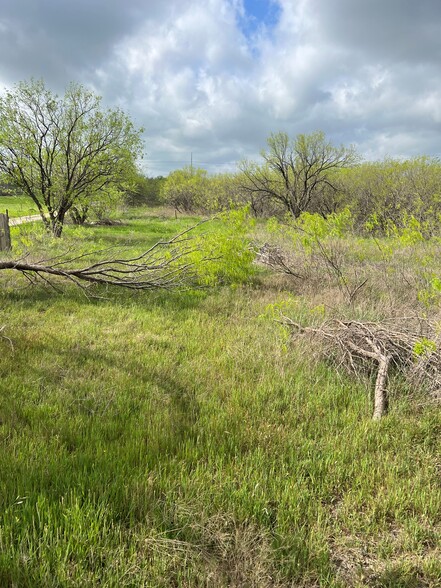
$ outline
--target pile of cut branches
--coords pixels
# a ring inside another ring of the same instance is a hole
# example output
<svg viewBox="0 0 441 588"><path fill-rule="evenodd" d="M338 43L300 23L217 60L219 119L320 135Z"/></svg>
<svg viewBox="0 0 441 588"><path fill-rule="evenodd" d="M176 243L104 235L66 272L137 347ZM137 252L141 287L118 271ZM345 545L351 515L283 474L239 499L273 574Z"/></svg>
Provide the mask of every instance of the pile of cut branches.
<svg viewBox="0 0 441 588"><path fill-rule="evenodd" d="M320 352L324 355L336 358L338 367L342 367L358 375L364 370L376 370L373 419L379 419L384 415L388 405L387 382L393 368L399 371L413 389L419 389L438 398L441 388L441 338L435 324L421 317L407 317L386 321L379 323L332 319L326 321L318 327L305 327L283 315L281 322L290 327L295 335L313 338L320 341Z"/></svg>

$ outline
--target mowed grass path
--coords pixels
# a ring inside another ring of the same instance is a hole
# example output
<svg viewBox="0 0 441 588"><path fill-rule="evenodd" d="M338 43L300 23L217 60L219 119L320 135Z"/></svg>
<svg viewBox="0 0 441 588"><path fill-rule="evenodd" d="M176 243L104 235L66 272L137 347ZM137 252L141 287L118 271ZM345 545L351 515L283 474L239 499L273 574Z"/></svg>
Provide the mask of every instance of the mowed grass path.
<svg viewBox="0 0 441 588"><path fill-rule="evenodd" d="M21 279L0 276L0 326L5 325L0 342L0 584L5 587L274 586L439 586L441 582L440 548L441 497L439 444L441 420L437 407L417 407L405 399L394 399L391 414L379 422L372 422L370 397L360 383L337 375L324 364L311 364L303 354L286 344L276 323L260 318L267 305L287 296L266 279L239 286L187 293L133 293L114 290L104 293L108 299L89 300L71 285L61 295L40 285L25 289ZM148 217L128 220L124 226L67 230L66 241L124 246L130 252L183 228L183 221Z"/></svg>

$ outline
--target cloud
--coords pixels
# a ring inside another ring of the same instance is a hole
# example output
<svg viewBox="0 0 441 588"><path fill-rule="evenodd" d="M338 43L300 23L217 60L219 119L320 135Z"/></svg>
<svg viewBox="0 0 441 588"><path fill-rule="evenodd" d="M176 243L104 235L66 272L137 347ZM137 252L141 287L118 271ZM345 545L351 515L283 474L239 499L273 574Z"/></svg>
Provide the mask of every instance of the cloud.
<svg viewBox="0 0 441 588"><path fill-rule="evenodd" d="M305 0L153 0L88 0L43 0L3 0L0 22L0 79L9 85L23 78L42 77L59 92L72 78L94 88L108 104L122 106L139 125L146 127L147 169L151 174L164 173L193 157L211 171L235 166L231 163L245 157L257 157L271 131L285 130L292 135L322 128L334 142L355 143L363 154L375 158L387 154L408 156L420 153L437 154L441 117L441 38L438 33L441 23L441 5L438 0L403 1Z"/></svg>
<svg viewBox="0 0 441 588"><path fill-rule="evenodd" d="M310 10L318 15L318 33L324 41L350 50L359 58L391 64L403 62L410 64L430 62L437 65L441 56L441 38L439 34L439 25L441 21L441 4L435 0L421 0L417 2L398 0L359 2L351 0L334 0L330 3L323 0L310 0Z"/></svg>
<svg viewBox="0 0 441 588"><path fill-rule="evenodd" d="M43 77L55 86L64 85L75 75L84 75L84 72L90 72L100 63L106 60L116 44L122 37L132 34L147 14L149 18L161 18L164 12L164 3L159 0L149 0L147 9L144 0L133 0L123 3L118 0L41 0L37 3L33 0L2 0L2 9L0 15L0 76L10 81L31 77Z"/></svg>

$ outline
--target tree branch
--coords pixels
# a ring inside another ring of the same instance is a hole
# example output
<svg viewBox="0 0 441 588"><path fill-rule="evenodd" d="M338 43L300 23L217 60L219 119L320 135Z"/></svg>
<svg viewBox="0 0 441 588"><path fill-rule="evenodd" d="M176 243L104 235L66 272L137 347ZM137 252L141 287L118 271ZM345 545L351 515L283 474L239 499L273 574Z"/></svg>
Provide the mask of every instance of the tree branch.
<svg viewBox="0 0 441 588"><path fill-rule="evenodd" d="M168 240L159 241L140 255L128 258L121 258L115 257L76 267L79 262L104 251L83 254L60 260L60 256L34 263L29 261L25 258L0 261L0 270L11 270L20 272L29 279L38 278L55 288L51 281L51 277L60 277L70 281L84 289L84 283L123 287L134 290L165 289L183 288L197 285L197 275L191 256L197 249L187 235L191 230L208 221L202 221ZM205 258L201 261L207 261L213 258Z"/></svg>

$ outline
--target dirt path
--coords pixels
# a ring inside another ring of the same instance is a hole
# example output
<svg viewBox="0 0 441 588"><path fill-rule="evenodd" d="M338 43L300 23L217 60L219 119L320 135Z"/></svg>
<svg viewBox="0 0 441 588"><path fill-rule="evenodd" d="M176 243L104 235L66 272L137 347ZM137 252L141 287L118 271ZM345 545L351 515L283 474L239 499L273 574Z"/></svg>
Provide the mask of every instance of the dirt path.
<svg viewBox="0 0 441 588"><path fill-rule="evenodd" d="M36 221L41 220L41 216L39 215L30 215L32 216L28 216L13 218L9 218L9 224L10 226L14 226L22 224Z"/></svg>

